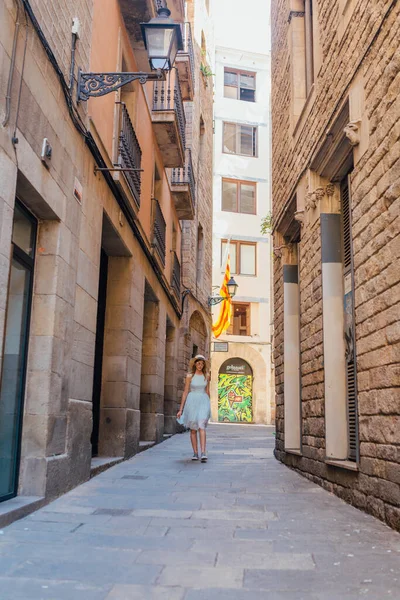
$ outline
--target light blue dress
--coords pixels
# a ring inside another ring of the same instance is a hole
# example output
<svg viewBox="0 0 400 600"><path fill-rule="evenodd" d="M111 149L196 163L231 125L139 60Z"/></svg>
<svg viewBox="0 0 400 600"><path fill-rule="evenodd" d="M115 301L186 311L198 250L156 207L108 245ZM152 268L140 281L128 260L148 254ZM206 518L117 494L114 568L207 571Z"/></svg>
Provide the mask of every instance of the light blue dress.
<svg viewBox="0 0 400 600"><path fill-rule="evenodd" d="M211 411L210 410L210 399L207 393L206 393L207 381L203 374L200 375L196 374L192 377L190 384L190 390L187 396L182 415L178 421L179 423L192 430L205 429L207 426Z"/></svg>

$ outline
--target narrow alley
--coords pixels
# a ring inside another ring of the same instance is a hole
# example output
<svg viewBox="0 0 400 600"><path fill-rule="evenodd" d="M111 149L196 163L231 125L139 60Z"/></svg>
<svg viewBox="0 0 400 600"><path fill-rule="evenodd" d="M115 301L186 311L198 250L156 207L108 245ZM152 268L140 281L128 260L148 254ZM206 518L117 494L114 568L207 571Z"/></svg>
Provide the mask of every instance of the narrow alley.
<svg viewBox="0 0 400 600"><path fill-rule="evenodd" d="M205 464L190 462L189 434L178 435L104 472L22 520L0 531L0 600L214 600L351 600L362 597L378 600L386 598L400 599L400 535L372 517L348 505L275 460L273 428L259 426L210 425L209 430L209 462Z"/></svg>

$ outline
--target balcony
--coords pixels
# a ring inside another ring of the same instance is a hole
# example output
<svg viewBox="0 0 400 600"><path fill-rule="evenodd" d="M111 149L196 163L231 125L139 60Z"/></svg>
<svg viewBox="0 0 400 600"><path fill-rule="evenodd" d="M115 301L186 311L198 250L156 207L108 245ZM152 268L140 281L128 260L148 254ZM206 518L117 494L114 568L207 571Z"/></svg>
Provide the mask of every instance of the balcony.
<svg viewBox="0 0 400 600"><path fill-rule="evenodd" d="M180 83L181 85L182 97L184 101L193 101L195 85L195 58L191 28L190 23L186 22L181 25L182 34L184 49L178 52L175 63L178 69Z"/></svg>
<svg viewBox="0 0 400 600"><path fill-rule="evenodd" d="M181 91L179 77L175 68L168 73L165 81L158 81L153 83L153 96L152 119L155 136L166 168L180 167L184 166L185 134L186 121Z"/></svg>
<svg viewBox="0 0 400 600"><path fill-rule="evenodd" d="M141 169L141 162L142 152L137 138L127 109L125 104L121 103L120 108L120 126L118 146L118 165L123 168ZM126 196L132 196L135 202L136 208L140 207L141 181L141 172L139 171L126 171L121 173L115 172L114 178L122 193Z"/></svg>
<svg viewBox="0 0 400 600"><path fill-rule="evenodd" d="M152 247L157 257L161 263L163 267L165 267L166 247L166 223L159 203L157 199L153 199L153 213L154 217L153 224L153 238Z"/></svg>
<svg viewBox="0 0 400 600"><path fill-rule="evenodd" d="M175 252L173 252L172 278L171 282L171 286L173 291L178 299L180 300L181 294L181 268L180 263L177 256Z"/></svg>
<svg viewBox="0 0 400 600"><path fill-rule="evenodd" d="M171 169L170 176L170 185L177 215L180 220L193 220L195 215L195 182L191 151L192 150L186 148L185 155L185 163L183 168L177 168Z"/></svg>

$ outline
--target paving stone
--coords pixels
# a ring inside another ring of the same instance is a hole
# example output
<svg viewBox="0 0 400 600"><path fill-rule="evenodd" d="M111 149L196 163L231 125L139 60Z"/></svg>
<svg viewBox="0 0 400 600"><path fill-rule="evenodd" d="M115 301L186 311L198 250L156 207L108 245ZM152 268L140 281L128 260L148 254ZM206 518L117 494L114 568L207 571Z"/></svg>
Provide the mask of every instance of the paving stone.
<svg viewBox="0 0 400 600"><path fill-rule="evenodd" d="M115 556L113 562L107 561L99 561L94 554L91 560L83 560L83 557L77 557L75 561L69 560L62 560L55 558L45 561L33 558L19 566L12 571L12 575L18 578L25 577L55 580L74 580L92 584L101 585L113 583L140 584L150 585L155 582L162 569L162 568L156 565L126 564L120 562L119 556Z"/></svg>
<svg viewBox="0 0 400 600"><path fill-rule="evenodd" d="M182 568L178 566L166 566L158 580L158 584L168 586L172 585L192 588L208 588L212 587L233 588L241 588L243 581L243 570L224 567L217 568L215 567L200 567L194 566Z"/></svg>
<svg viewBox="0 0 400 600"><path fill-rule="evenodd" d="M267 553L263 552L257 553L249 549L245 552L236 549L232 549L218 553L217 566L236 566L248 569L261 569L277 571L282 570L288 571L295 570L303 571L308 570L312 570L316 567L310 554L280 553Z"/></svg>
<svg viewBox="0 0 400 600"><path fill-rule="evenodd" d="M184 600L317 600L317 597L313 595L300 593L295 595L291 593L268 591L269 592L262 591L258 592L254 590L221 589L209 589L203 590L189 590L186 595Z"/></svg>
<svg viewBox="0 0 400 600"><path fill-rule="evenodd" d="M185 592L184 588L173 587L126 585L115 585L105 600L183 600Z"/></svg>
<svg viewBox="0 0 400 600"><path fill-rule="evenodd" d="M184 567L199 564L212 567L216 564L216 552L210 550L207 552L198 552L194 551L178 552L174 550L164 551L166 550L148 550L140 553L136 560L137 565L138 564L178 565Z"/></svg>
<svg viewBox="0 0 400 600"><path fill-rule="evenodd" d="M1 600L104 600L108 595L111 586L100 586L74 581L62 581L19 578L14 578L0 577L0 596Z"/></svg>

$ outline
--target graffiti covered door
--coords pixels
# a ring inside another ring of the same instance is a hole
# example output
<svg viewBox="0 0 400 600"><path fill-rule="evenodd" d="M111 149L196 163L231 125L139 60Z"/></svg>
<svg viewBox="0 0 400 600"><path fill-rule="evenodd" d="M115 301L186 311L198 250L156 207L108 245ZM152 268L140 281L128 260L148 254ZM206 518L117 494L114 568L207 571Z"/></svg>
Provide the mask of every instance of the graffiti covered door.
<svg viewBox="0 0 400 600"><path fill-rule="evenodd" d="M219 371L218 380L218 418L219 422L234 422L251 423L253 420L253 404L252 391L253 377L252 370L249 364L239 358L233 358L224 362Z"/></svg>

